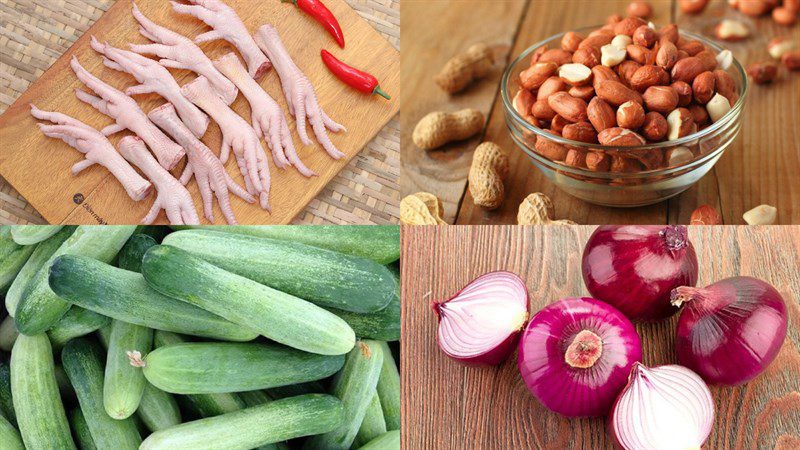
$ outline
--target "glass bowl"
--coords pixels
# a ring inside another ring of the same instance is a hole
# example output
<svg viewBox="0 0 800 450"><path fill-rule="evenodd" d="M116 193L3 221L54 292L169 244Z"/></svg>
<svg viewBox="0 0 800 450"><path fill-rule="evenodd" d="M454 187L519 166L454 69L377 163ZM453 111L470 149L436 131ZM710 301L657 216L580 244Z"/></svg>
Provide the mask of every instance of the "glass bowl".
<svg viewBox="0 0 800 450"><path fill-rule="evenodd" d="M677 195L687 189L701 178L710 170L739 133L748 85L748 81L743 66L734 58L728 70L738 89L739 98L728 113L719 120L691 135L675 140L655 143L634 147L615 147L570 140L530 124L517 113L513 106L513 98L520 89L518 83L520 72L529 67L531 54L540 47L550 44L550 48L560 48L560 40L565 33L561 33L534 44L513 61L505 71L501 83L501 94L507 126L515 143L528 155L539 170L561 189L574 196L591 203L607 206L622 207L633 207L653 204ZM612 155L634 155L638 152L659 151L669 155L678 152L686 156L680 164L651 170L632 172L601 172L568 165L564 162L551 159L538 152L534 146L537 139L547 139L566 146L579 152L597 152ZM701 42L716 53L724 50L721 46L697 34L681 32L681 36ZM586 34L599 26L573 30Z"/></svg>

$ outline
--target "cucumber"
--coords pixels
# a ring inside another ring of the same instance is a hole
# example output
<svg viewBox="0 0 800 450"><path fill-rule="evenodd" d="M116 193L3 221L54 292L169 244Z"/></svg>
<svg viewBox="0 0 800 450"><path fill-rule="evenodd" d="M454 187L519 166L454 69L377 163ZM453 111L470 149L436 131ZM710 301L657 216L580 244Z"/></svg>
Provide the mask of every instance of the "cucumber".
<svg viewBox="0 0 800 450"><path fill-rule="evenodd" d="M278 399L312 393L326 393L325 389L319 381L310 381L312 382L301 383L278 387L267 389L266 391L271 398Z"/></svg>
<svg viewBox="0 0 800 450"><path fill-rule="evenodd" d="M76 448L71 436L70 429L54 373L54 365L52 348L46 334L30 336L19 335L11 354L10 373L13 402L19 428L25 446L30 449L48 449L59 450Z"/></svg>
<svg viewBox="0 0 800 450"><path fill-rule="evenodd" d="M65 371L61 365L56 365L54 371L61 398L64 403L69 404L76 400L76 396L75 392L67 375Z"/></svg>
<svg viewBox="0 0 800 450"><path fill-rule="evenodd" d="M149 285L161 293L200 307L240 325L258 332L272 340L303 351L326 355L340 355L348 352L355 344L355 336L352 329L339 317L309 302L260 284L215 266L185 251L175 247L160 245L149 248L143 259L142 272Z"/></svg>
<svg viewBox="0 0 800 450"><path fill-rule="evenodd" d="M181 248L221 268L281 291L323 306L363 313L374 312L384 308L392 298L396 286L389 268L370 260L294 242L204 230L187 230L170 234L164 239L163 244Z"/></svg>
<svg viewBox="0 0 800 450"><path fill-rule="evenodd" d="M248 343L188 343L159 347L144 358L143 372L148 382L167 392L181 394L198 394L248 391L322 379L335 374L344 364L344 355L330 356L312 354L277 345Z"/></svg>
<svg viewBox="0 0 800 450"><path fill-rule="evenodd" d="M141 274L120 269L87 257L68 255L63 255L56 259L51 268L50 285L54 292L64 299L79 306L118 320L150 328L177 332L226 340L245 341L255 339L256 333L197 307L160 294L149 287Z"/></svg>
<svg viewBox="0 0 800 450"><path fill-rule="evenodd" d="M359 338L366 338L384 341L396 341L400 339L401 332L400 327L400 320L401 308L399 295L395 295L387 307L380 311L374 313L362 314L330 308L326 309L344 320L354 331Z"/></svg>
<svg viewBox="0 0 800 450"><path fill-rule="evenodd" d="M137 409L142 397L146 382L141 368L137 363L151 350L153 338L153 331L148 328L116 320L112 324L108 347L105 369L103 391L103 402L106 413L114 419L124 419L130 417Z"/></svg>
<svg viewBox="0 0 800 450"><path fill-rule="evenodd" d="M326 432L340 425L344 418L344 412L341 401L333 396L321 394L310 394L302 396L284 399L218 416L185 423L166 430L155 432L142 443L141 450L171 449L219 450L246 450L266 444Z"/></svg>
<svg viewBox="0 0 800 450"><path fill-rule="evenodd" d="M96 450L97 448L92 437L85 418L80 408L74 408L70 414L70 420L78 445L81 450Z"/></svg>
<svg viewBox="0 0 800 450"><path fill-rule="evenodd" d="M273 401L263 390L250 391L242 392L238 394L248 407L253 407L269 403ZM284 442L276 442L260 446L255 450L289 450L288 444Z"/></svg>
<svg viewBox="0 0 800 450"><path fill-rule="evenodd" d="M0 443L4 450L25 450L25 447L23 446L22 439L17 429L4 417L0 414Z"/></svg>
<svg viewBox="0 0 800 450"><path fill-rule="evenodd" d="M16 277L6 293L5 304L7 310L12 317L15 314L18 304L24 293L32 280L43 266L47 263L55 252L74 231L77 228L73 226L68 226L63 228L55 235L37 245L34 251Z"/></svg>
<svg viewBox="0 0 800 450"><path fill-rule="evenodd" d="M400 429L401 419L401 383L398 369L389 347L385 342L380 342L384 357L379 380L377 386L377 393L379 397L386 425L388 431Z"/></svg>
<svg viewBox="0 0 800 450"><path fill-rule="evenodd" d="M389 431L371 441L357 450L400 450L400 430L392 430L394 431Z"/></svg>
<svg viewBox="0 0 800 450"><path fill-rule="evenodd" d="M47 332L52 344L55 349L60 349L71 339L89 334L111 323L111 318L86 309L74 306Z"/></svg>
<svg viewBox="0 0 800 450"><path fill-rule="evenodd" d="M60 231L64 227L57 225L20 225L16 226L11 226L10 229L14 241L20 245L33 245L46 240Z"/></svg>
<svg viewBox="0 0 800 450"><path fill-rule="evenodd" d="M17 244L11 237L11 231L9 227L0 227L0 295L4 295L7 291L16 277L31 255L35 251L35 246L25 246Z"/></svg>
<svg viewBox="0 0 800 450"><path fill-rule="evenodd" d="M18 427L15 410L14 409L11 389L10 368L7 361L0 359L0 415L4 416L14 427Z"/></svg>
<svg viewBox="0 0 800 450"><path fill-rule="evenodd" d="M356 448L363 446L375 438L387 432L387 426L384 418L380 401L377 392L375 392L368 406L363 420L356 435L353 445Z"/></svg>
<svg viewBox="0 0 800 450"><path fill-rule="evenodd" d="M62 255L79 255L104 262L112 261L134 230L135 226L80 226L72 234L56 251L39 271L29 285L19 303L15 315L18 330L22 333L31 335L44 332L54 325L66 312L71 307L69 303L54 293L50 288L48 282L50 266L55 259Z"/></svg>
<svg viewBox="0 0 800 450"><path fill-rule="evenodd" d="M180 229L185 228L199 228L231 233L242 234L291 241L327 249L350 255L371 259L382 264L387 264L400 259L400 226L345 226L339 225L327 226L317 225L299 226L220 226L202 227L175 227Z"/></svg>
<svg viewBox="0 0 800 450"><path fill-rule="evenodd" d="M136 412L139 417L148 429L152 432L178 425L181 421L181 417L178 405L173 396L155 387L146 382L139 406Z"/></svg>
<svg viewBox="0 0 800 450"><path fill-rule="evenodd" d="M358 342L353 350L347 355L344 367L334 378L331 389L331 393L343 401L346 420L329 432L312 437L306 443L304 448L310 450L332 450L337 449L344 450L349 449L353 443L376 389L381 369L383 358L383 350L378 341L363 340Z"/></svg>
<svg viewBox="0 0 800 450"><path fill-rule="evenodd" d="M120 252L118 258L118 266L123 269L135 272L140 272L142 258L147 249L158 244L152 236L144 234L134 234L123 247Z"/></svg>
<svg viewBox="0 0 800 450"><path fill-rule="evenodd" d="M96 342L85 337L69 340L62 352L62 364L75 390L79 403L96 446L102 449L137 449L142 440L132 419L115 420L106 413L103 407L103 356L102 351Z"/></svg>
<svg viewBox="0 0 800 450"><path fill-rule="evenodd" d="M0 349L10 352L19 333L16 328L15 322L13 316L7 316L0 324Z"/></svg>

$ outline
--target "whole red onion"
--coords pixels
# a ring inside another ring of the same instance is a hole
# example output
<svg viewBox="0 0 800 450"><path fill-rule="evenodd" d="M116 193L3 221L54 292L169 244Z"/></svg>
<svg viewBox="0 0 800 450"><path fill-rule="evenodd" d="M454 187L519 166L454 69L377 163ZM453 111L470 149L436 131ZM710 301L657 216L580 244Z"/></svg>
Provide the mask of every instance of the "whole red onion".
<svg viewBox="0 0 800 450"><path fill-rule="evenodd" d="M759 375L776 358L787 332L787 315L785 303L778 291L766 282L750 277L740 276L725 279L703 288L679 287L672 292L672 301L676 306L685 305L679 319L676 336L676 349L678 361L696 372L710 383L735 385L747 382Z"/></svg>
<svg viewBox="0 0 800 450"><path fill-rule="evenodd" d="M679 310L670 304L670 290L683 285L694 286L697 280L698 264L694 248L688 239L687 226L604 226L598 227L590 237L585 247L582 260L582 270L585 283L592 296L611 304L632 320L650 320L667 318Z"/></svg>
<svg viewBox="0 0 800 450"><path fill-rule="evenodd" d="M524 282L515 274L503 270L486 274L474 280L448 300L431 305L440 321L437 336L440 349L448 356L469 365L493 365L504 361L513 350L518 336L528 317L528 293Z"/></svg>
<svg viewBox="0 0 800 450"><path fill-rule="evenodd" d="M602 416L608 412L617 395L625 385L632 366L636 362L641 360L642 352L640 339L631 322L620 312L606 303L592 298L565 298L543 308L531 319L520 340L518 363L520 372L525 383L534 396L547 408L567 416Z"/></svg>

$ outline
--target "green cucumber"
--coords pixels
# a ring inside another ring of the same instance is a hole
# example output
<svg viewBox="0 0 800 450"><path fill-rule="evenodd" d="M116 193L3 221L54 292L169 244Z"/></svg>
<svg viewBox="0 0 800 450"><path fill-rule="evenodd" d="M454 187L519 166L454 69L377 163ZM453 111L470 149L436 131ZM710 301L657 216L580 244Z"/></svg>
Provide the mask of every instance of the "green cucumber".
<svg viewBox="0 0 800 450"><path fill-rule="evenodd" d="M115 419L124 419L131 416L137 409L142 397L146 382L140 364L144 356L151 351L154 330L144 327L116 320L112 323L105 368L103 391L103 404L108 415Z"/></svg>
<svg viewBox="0 0 800 450"><path fill-rule="evenodd" d="M62 365L56 365L54 371L57 383L62 400L63 401L68 404L76 400L76 396L75 392L67 375Z"/></svg>
<svg viewBox="0 0 800 450"><path fill-rule="evenodd" d="M399 295L395 295L387 307L380 311L374 313L362 314L330 308L326 309L344 320L354 331L359 338L367 338L385 341L396 341L400 339L400 320L401 308Z"/></svg>
<svg viewBox="0 0 800 450"><path fill-rule="evenodd" d="M3 415L10 423L16 427L18 426L16 418L16 414L14 409L11 389L10 368L8 362L0 359L0 415Z"/></svg>
<svg viewBox="0 0 800 450"><path fill-rule="evenodd" d="M247 391L322 379L335 374L344 364L344 355L330 356L312 354L273 344L237 343L188 343L159 347L144 358L143 374L151 384L167 392L181 394L195 394L237 392Z"/></svg>
<svg viewBox="0 0 800 450"><path fill-rule="evenodd" d="M269 403L273 401L263 390L256 390L252 391L241 392L238 394L248 407L253 407ZM256 450L289 450L288 444L284 442L277 442L263 445L258 447Z"/></svg>
<svg viewBox="0 0 800 450"><path fill-rule="evenodd" d="M6 418L0 415L0 443L4 450L25 450L19 432Z"/></svg>
<svg viewBox="0 0 800 450"><path fill-rule="evenodd" d="M260 284L215 266L185 251L175 247L160 245L149 248L143 259L142 272L149 285L161 293L197 306L257 332L279 343L308 352L326 355L340 355L348 352L355 344L355 336L352 329L339 317L309 302Z"/></svg>
<svg viewBox="0 0 800 450"><path fill-rule="evenodd" d="M361 447L375 438L387 432L387 426L384 418L380 401L377 392L375 392L368 406L363 420L356 435L353 445L356 448Z"/></svg>
<svg viewBox="0 0 800 450"><path fill-rule="evenodd" d="M24 246L14 242L11 236L11 231L9 227L0 227L0 295L4 295L7 291L35 249L35 246Z"/></svg>
<svg viewBox="0 0 800 450"><path fill-rule="evenodd" d="M379 397L386 425L388 431L400 429L401 421L401 384L399 371L388 345L384 342L380 342L384 357L379 380L377 386L377 393Z"/></svg>
<svg viewBox="0 0 800 450"><path fill-rule="evenodd" d="M52 291L48 283L51 262L61 255L79 255L104 262L109 262L114 259L121 248L134 231L135 226L80 226L72 234L56 251L38 272L27 288L17 307L15 317L18 329L21 333L30 335L44 332L54 325L69 309L70 304Z"/></svg>
<svg viewBox="0 0 800 450"><path fill-rule="evenodd" d="M7 316L0 324L0 349L10 352L19 333L16 328L15 322L13 316Z"/></svg>
<svg viewBox="0 0 800 450"><path fill-rule="evenodd" d="M344 226L340 225L326 226L318 225L296 226L231 226L192 227L175 227L180 229L187 228L199 228L231 233L250 235L290 241L327 249L350 255L371 259L382 264L387 264L400 259L400 231L399 226Z"/></svg>
<svg viewBox="0 0 800 450"><path fill-rule="evenodd" d="M106 413L103 406L103 357L102 350L96 342L85 337L69 340L62 352L62 364L74 388L81 408L94 441L98 448L105 449L137 449L142 440L132 419L115 420Z"/></svg>
<svg viewBox="0 0 800 450"><path fill-rule="evenodd" d="M136 412L139 417L148 429L152 432L178 425L181 421L181 417L178 405L173 396L155 387L146 382L139 406Z"/></svg>
<svg viewBox="0 0 800 450"><path fill-rule="evenodd" d="M74 408L70 414L70 420L78 445L81 450L96 450L97 448L92 437L85 418L80 408Z"/></svg>
<svg viewBox="0 0 800 450"><path fill-rule="evenodd" d="M47 333L54 348L58 350L64 346L69 340L92 333L102 327L111 323L111 318L86 309L74 306L70 309Z"/></svg>
<svg viewBox="0 0 800 450"><path fill-rule="evenodd" d="M221 268L278 290L323 306L363 313L375 312L384 308L392 298L396 286L391 271L386 267L373 261L299 243L252 236L217 232L208 230L187 230L170 234L164 239L163 244L183 249Z"/></svg>
<svg viewBox="0 0 800 450"><path fill-rule="evenodd" d="M394 431L389 431L378 437L377 437L365 445L359 448L358 450L400 450L400 430L392 430Z"/></svg>
<svg viewBox="0 0 800 450"><path fill-rule="evenodd" d="M153 246L157 245L156 240L151 236L144 234L134 234L126 243L120 251L118 259L118 267L130 271L137 272L141 272L141 261L146 250Z"/></svg>
<svg viewBox="0 0 800 450"><path fill-rule="evenodd" d="M331 393L343 401L346 420L329 432L312 437L306 443L304 448L308 450L348 450L353 443L376 389L383 360L383 350L378 341L363 340L358 342L353 350L347 355L344 367L334 378L331 389Z"/></svg>
<svg viewBox="0 0 800 450"><path fill-rule="evenodd" d="M312 393L326 393L325 389L319 381L310 381L312 382L301 383L278 387L267 389L267 392L270 397L274 399L278 399Z"/></svg>
<svg viewBox="0 0 800 450"><path fill-rule="evenodd" d="M14 408L20 432L26 447L30 449L49 449L60 450L76 448L71 435L69 425L56 381L52 348L46 333L32 336L20 335L17 340L12 351L10 366L11 370L11 384Z"/></svg>
<svg viewBox="0 0 800 450"><path fill-rule="evenodd" d="M63 228L55 235L37 245L34 251L16 277L6 293L5 304L10 316L14 316L19 302L29 285L43 266L49 261L51 257L73 232L77 228L74 226L68 226Z"/></svg>
<svg viewBox="0 0 800 450"><path fill-rule="evenodd" d="M218 416L185 423L169 429L155 432L142 443L141 450L178 449L210 450L214 449L235 450L245 450L270 443L327 432L341 424L344 419L344 412L341 401L333 396L321 394L310 394L302 396L284 399Z"/></svg>
<svg viewBox="0 0 800 450"><path fill-rule="evenodd" d="M60 231L64 227L57 225L19 225L17 226L11 226L11 235L13 236L13 240L20 245L33 245L46 240Z"/></svg>
<svg viewBox="0 0 800 450"><path fill-rule="evenodd" d="M68 255L63 255L55 260L50 271L50 286L60 297L79 306L122 321L150 328L227 340L244 341L256 338L256 333L195 306L160 294L148 286L141 274L120 269L87 257Z"/></svg>

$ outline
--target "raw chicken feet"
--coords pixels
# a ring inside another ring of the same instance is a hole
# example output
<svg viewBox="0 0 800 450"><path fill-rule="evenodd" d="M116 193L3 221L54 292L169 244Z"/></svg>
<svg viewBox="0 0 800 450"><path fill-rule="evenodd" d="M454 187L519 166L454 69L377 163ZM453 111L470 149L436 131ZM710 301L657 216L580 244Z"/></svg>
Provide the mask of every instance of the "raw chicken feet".
<svg viewBox="0 0 800 450"><path fill-rule="evenodd" d="M105 136L93 128L65 114L40 110L35 105L31 104L31 113L35 118L51 122L57 125L38 124L44 135L62 140L85 155L84 159L72 166L72 174L76 175L83 170L95 164L99 164L109 170L121 184L131 199L138 201L148 196L152 188L151 183L141 177L115 149Z"/></svg>
<svg viewBox="0 0 800 450"><path fill-rule="evenodd" d="M89 104L102 113L116 120L116 124L104 128L101 132L107 136L126 129L130 130L146 142L156 156L159 162L165 169L170 170L182 159L185 153L181 147L172 141L154 125L150 122L135 100L97 78L80 65L77 58L73 56L71 66L79 80L83 83L100 97L95 96L76 88L76 95L80 100Z"/></svg>
<svg viewBox="0 0 800 450"><path fill-rule="evenodd" d="M174 11L180 14L188 14L202 21L214 29L195 38L195 43L200 43L220 39L224 39L237 48L247 63L249 74L252 78L259 79L268 71L271 66L270 62L259 49L243 22L232 8L219 0L187 0L193 5L185 5L172 1L171 3Z"/></svg>
<svg viewBox="0 0 800 450"><path fill-rule="evenodd" d="M148 116L151 120L174 138L187 151L188 163L179 181L185 186L194 174L196 178L204 205L204 213L209 222L214 223L212 204L214 193L227 222L232 225L237 223L230 202L228 194L229 190L249 203L255 202L255 198L232 180L219 160L211 151L188 130L178 116L172 104L168 103L151 111Z"/></svg>
<svg viewBox="0 0 800 450"><path fill-rule="evenodd" d="M286 119L280 107L259 85L248 73L235 54L232 52L214 61L214 66L236 85L251 104L252 124L259 138L263 137L271 147L273 159L277 167L282 168L289 164L297 168L300 173L307 177L317 175L305 166L296 153Z"/></svg>
<svg viewBox="0 0 800 450"><path fill-rule="evenodd" d="M230 105L236 98L238 91L234 85L215 69L212 63L199 47L189 39L164 27L156 24L143 15L134 2L133 7L133 16L140 24L140 33L154 43L145 45L131 45L131 50L137 53L155 55L161 58L160 64L166 67L189 70L207 78L216 91L224 101L226 105Z"/></svg>
<svg viewBox="0 0 800 450"><path fill-rule="evenodd" d="M223 137L220 159L223 165L227 160L232 149L244 179L247 191L254 195L259 192L260 204L263 209L270 210L269 202L270 180L269 168L266 155L258 137L252 127L236 113L227 106L217 96L208 94L211 90L209 81L201 76L182 87L182 93L191 101L211 116L221 129Z"/></svg>
<svg viewBox="0 0 800 450"><path fill-rule="evenodd" d="M319 105L314 89L309 80L294 63L281 41L276 29L270 25L264 25L256 31L255 42L268 57L279 76L286 100L289 106L290 113L296 118L296 125L300 138L305 145L311 144L306 128L306 118L310 122L317 139L332 158L339 159L346 156L334 146L327 134L326 128L334 132L345 130L343 126L333 121L322 109Z"/></svg>
<svg viewBox="0 0 800 450"><path fill-rule="evenodd" d="M143 224L153 224L161 209L165 210L171 225L199 224L199 220L190 194L183 185L159 165L147 150L142 140L134 136L127 136L120 141L119 149L124 158L139 168L155 185L157 192L156 200L148 213L142 221Z"/></svg>
<svg viewBox="0 0 800 450"><path fill-rule="evenodd" d="M173 104L179 116L196 137L201 138L204 134L210 121L209 117L190 102L180 93L180 87L168 70L155 61L133 52L112 47L107 43L102 44L92 35L91 47L104 56L103 60L105 65L112 69L128 73L133 76L141 84L126 89L125 94L130 95L156 93Z"/></svg>

